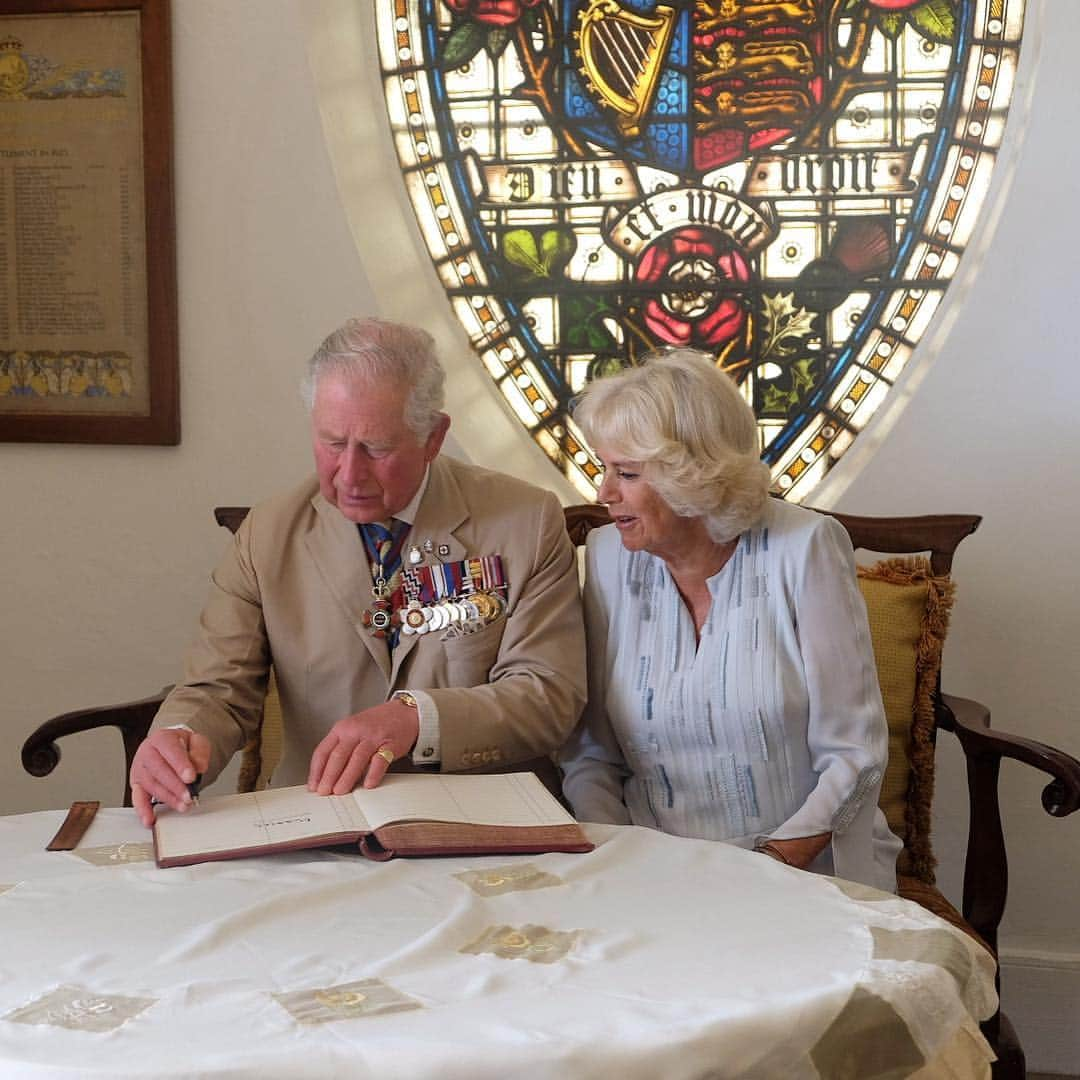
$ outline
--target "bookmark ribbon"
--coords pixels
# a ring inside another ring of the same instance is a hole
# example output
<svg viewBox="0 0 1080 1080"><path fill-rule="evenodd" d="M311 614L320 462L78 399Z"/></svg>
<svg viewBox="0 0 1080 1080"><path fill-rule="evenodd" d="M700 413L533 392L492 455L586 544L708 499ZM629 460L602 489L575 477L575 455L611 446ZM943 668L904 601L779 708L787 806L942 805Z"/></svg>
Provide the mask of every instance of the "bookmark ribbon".
<svg viewBox="0 0 1080 1080"><path fill-rule="evenodd" d="M72 804L64 821L57 833L45 848L50 851L69 851L75 849L83 838L100 807L100 801L77 801Z"/></svg>

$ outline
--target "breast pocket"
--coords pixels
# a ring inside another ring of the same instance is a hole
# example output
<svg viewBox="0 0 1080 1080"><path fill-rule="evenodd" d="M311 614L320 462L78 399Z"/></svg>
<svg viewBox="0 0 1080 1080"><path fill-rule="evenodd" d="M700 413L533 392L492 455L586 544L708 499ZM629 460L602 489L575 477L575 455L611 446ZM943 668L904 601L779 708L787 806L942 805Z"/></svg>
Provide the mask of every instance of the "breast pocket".
<svg viewBox="0 0 1080 1080"><path fill-rule="evenodd" d="M475 632L446 639L443 643L446 653L449 682L451 686L468 687L488 683L491 670L497 660L505 628L505 618L500 618Z"/></svg>

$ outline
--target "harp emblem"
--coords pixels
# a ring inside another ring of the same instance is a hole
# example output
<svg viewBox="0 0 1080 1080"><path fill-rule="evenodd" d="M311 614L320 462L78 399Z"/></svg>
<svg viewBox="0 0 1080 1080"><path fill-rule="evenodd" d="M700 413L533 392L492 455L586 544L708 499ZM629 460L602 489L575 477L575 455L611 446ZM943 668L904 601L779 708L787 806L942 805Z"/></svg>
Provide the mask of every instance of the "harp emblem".
<svg viewBox="0 0 1080 1080"><path fill-rule="evenodd" d="M592 0L580 14L580 28L577 33L581 73L601 104L614 111L616 124L623 136L634 137L639 134L641 121L651 107L662 71L674 25L674 8L658 4L652 16L638 14L622 8L617 0Z"/></svg>
<svg viewBox="0 0 1080 1080"><path fill-rule="evenodd" d="M825 0L697 0L693 5L667 0L562 0L565 22L575 28L564 52L563 115L587 140L643 164L689 176L699 176L794 137L816 145L820 140L819 121L830 89L824 45Z"/></svg>

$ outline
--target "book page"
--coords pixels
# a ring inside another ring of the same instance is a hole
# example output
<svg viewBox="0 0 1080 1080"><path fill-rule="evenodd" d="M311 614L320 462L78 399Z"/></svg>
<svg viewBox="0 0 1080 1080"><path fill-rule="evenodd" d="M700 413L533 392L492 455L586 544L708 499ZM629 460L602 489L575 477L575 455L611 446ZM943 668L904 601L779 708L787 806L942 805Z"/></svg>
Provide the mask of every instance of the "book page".
<svg viewBox="0 0 1080 1080"><path fill-rule="evenodd" d="M574 820L531 772L499 774L390 774L374 789L357 789L351 794L373 830L391 822L422 821L508 826L541 826L575 824Z"/></svg>
<svg viewBox="0 0 1080 1080"><path fill-rule="evenodd" d="M286 845L312 838L342 836L343 840L369 832L370 828L358 806L349 796L321 796L308 791L304 785L249 793L202 798L198 806L182 815L159 806L155 828L159 859L170 859L187 856Z"/></svg>

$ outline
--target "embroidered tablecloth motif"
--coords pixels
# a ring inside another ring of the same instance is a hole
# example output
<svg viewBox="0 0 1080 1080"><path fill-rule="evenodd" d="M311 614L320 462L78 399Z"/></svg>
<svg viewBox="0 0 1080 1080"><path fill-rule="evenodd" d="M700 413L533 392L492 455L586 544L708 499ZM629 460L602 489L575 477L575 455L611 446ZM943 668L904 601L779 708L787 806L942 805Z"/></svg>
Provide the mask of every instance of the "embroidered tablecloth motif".
<svg viewBox="0 0 1080 1080"><path fill-rule="evenodd" d="M512 892L552 887L564 884L562 879L556 875L540 870L535 864L527 863L501 866L483 870L473 870L460 872L452 875L467 884L476 894L483 896L492 896Z"/></svg>
<svg viewBox="0 0 1080 1080"><path fill-rule="evenodd" d="M92 864L102 866L114 866L131 863L154 861L153 843L148 842L128 842L88 848L78 848L72 853Z"/></svg>
<svg viewBox="0 0 1080 1080"><path fill-rule="evenodd" d="M572 948L581 935L581 931L560 931L534 925L517 927L503 925L488 928L478 939L461 949L461 953L490 953L501 958L525 959L537 963L552 963L564 958Z"/></svg>
<svg viewBox="0 0 1080 1080"><path fill-rule="evenodd" d="M317 1024L385 1013L422 1008L419 1002L379 979L366 979L328 987L273 994L274 998L301 1024Z"/></svg>
<svg viewBox="0 0 1080 1080"><path fill-rule="evenodd" d="M3 1018L16 1023L49 1025L93 1032L106 1032L114 1030L155 1003L156 999L100 994L79 986L61 986Z"/></svg>

